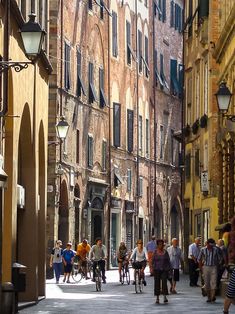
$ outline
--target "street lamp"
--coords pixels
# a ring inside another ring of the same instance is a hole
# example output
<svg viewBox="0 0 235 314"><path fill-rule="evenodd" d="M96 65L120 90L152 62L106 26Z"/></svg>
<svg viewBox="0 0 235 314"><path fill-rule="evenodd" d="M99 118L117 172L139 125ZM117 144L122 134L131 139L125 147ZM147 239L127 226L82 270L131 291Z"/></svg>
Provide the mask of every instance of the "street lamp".
<svg viewBox="0 0 235 314"><path fill-rule="evenodd" d="M235 122L235 116L233 115L227 115L226 113L228 112L231 99L233 94L231 93L229 89L226 85L226 82L221 82L219 88L219 89L215 95L217 100L218 107L220 112L222 112L225 117L226 115L227 119L228 119L234 122Z"/></svg>
<svg viewBox="0 0 235 314"><path fill-rule="evenodd" d="M25 62L17 61L0 61L0 73L4 71L6 69L8 69L12 67L14 68L16 72L19 72L23 69L27 68L28 64L32 64L40 54L45 35L46 34L39 24L39 23L35 22L36 15L32 13L29 16L29 21L23 25L19 32L20 32L22 41L23 43L25 53L27 57L27 58L32 61L23 61Z"/></svg>
<svg viewBox="0 0 235 314"><path fill-rule="evenodd" d="M66 138L69 127L69 125L67 121L66 121L64 117L61 117L60 121L57 123L56 128L58 137L62 140L64 140Z"/></svg>

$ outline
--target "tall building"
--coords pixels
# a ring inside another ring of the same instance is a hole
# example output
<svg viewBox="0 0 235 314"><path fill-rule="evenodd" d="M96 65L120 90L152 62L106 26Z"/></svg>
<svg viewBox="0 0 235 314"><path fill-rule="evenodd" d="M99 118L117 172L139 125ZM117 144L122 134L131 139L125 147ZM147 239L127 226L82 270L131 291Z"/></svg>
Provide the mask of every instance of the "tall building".
<svg viewBox="0 0 235 314"><path fill-rule="evenodd" d="M26 282L21 281L19 300L38 301L39 296L45 296L45 273L46 211L47 197L46 193L47 179L47 147L48 125L48 78L52 69L47 57L48 49L48 33L45 38L42 49L32 55L33 51L28 51L27 48L33 49L33 39L30 46L23 48L23 31L25 23L29 21L28 15L32 13L36 14L36 27L41 28L48 32L48 8L45 1L39 6L37 1L7 1L1 1L0 8L0 99L1 103L0 122L0 145L1 163L7 175L7 187L1 196L1 217L3 217L0 227L1 236L0 241L0 266L1 272L0 285L5 282L15 282L13 272L14 262L26 266ZM30 16L31 25L35 26L34 16ZM31 58L35 57L34 62L30 62L27 56Z"/></svg>

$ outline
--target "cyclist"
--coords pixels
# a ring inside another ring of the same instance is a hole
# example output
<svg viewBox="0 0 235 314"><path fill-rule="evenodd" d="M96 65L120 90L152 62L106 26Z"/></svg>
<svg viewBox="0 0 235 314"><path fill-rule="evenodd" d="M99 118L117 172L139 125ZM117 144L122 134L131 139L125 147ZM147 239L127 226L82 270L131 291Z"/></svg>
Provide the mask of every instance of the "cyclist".
<svg viewBox="0 0 235 314"><path fill-rule="evenodd" d="M83 239L82 242L77 245L77 255L79 266L83 268L86 278L86 279L90 279L89 278L87 275L88 268L87 265L87 259L88 253L89 253L91 248L89 244L88 243L87 239Z"/></svg>
<svg viewBox="0 0 235 314"><path fill-rule="evenodd" d="M89 256L90 259L93 260L93 277L92 281L95 282L95 270L98 264L102 273L102 279L103 283L106 283L105 270L106 251L106 247L102 244L102 240L101 238L97 238L95 242L96 242L96 244L92 246Z"/></svg>
<svg viewBox="0 0 235 314"><path fill-rule="evenodd" d="M137 242L137 246L133 251L131 256L130 259L132 262L133 260L132 265L134 269L141 269L141 274L143 281L144 286L146 286L145 276L144 272L148 259L147 255L147 251L145 247L143 246L143 242L140 238ZM135 281L133 281L133 285L135 285Z"/></svg>
<svg viewBox="0 0 235 314"><path fill-rule="evenodd" d="M124 242L121 242L119 247L117 256L119 269L119 274L120 282L122 282L121 273L122 265L124 261L127 263L128 263L128 251L126 246Z"/></svg>

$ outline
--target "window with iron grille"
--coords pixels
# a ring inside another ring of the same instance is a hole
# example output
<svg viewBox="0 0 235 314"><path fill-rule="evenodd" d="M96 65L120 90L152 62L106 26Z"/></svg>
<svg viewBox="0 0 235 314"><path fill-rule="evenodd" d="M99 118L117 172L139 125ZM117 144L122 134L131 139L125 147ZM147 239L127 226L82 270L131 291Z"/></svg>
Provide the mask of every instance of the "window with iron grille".
<svg viewBox="0 0 235 314"><path fill-rule="evenodd" d="M120 104L116 103L113 103L113 145L116 147L120 147L120 129L121 119Z"/></svg>
<svg viewBox="0 0 235 314"><path fill-rule="evenodd" d="M127 146L128 152L132 152L133 150L133 123L134 115L133 110L127 109Z"/></svg>

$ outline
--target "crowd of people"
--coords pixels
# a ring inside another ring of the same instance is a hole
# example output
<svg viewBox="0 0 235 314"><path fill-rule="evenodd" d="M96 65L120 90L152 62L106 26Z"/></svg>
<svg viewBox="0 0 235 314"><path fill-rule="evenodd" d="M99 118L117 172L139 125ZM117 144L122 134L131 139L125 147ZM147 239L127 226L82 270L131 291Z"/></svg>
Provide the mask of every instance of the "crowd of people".
<svg viewBox="0 0 235 314"><path fill-rule="evenodd" d="M173 238L170 246L162 239L155 239L154 235L144 248L142 239L137 240L137 245L133 251L129 252L124 242L121 242L117 253L118 269L121 283L121 271L123 262L130 263L134 269L140 269L144 285L146 285L145 274L145 268L148 262L149 266L150 276L154 276L154 294L156 297L156 304L160 303L160 295L162 294L164 303L168 302L167 295L169 294L168 289L168 281L170 284L170 294L177 294L176 285L180 277L180 271L184 266L184 258L183 253L178 244L178 239ZM207 296L207 303L213 303L216 299L216 293L222 277L227 271L229 263L229 259L228 250L223 239L219 239L216 244L215 240L210 237L201 248L200 238L195 238L195 242L189 245L188 254L189 278L189 285L192 287L201 287L203 296ZM91 279L87 276L87 264L88 260L92 260L93 264L93 277L91 280L95 281L94 275L96 267L98 263L101 270L103 283L106 283L105 268L105 264L107 257L107 250L99 237L91 248L86 239L77 245L77 251L72 251L72 243L68 242L64 251L61 247L63 243L58 239L51 253L50 266L54 269L57 285L59 282L63 265L64 267L64 275L63 282L69 283L73 264L75 259L82 267L86 274L86 279ZM235 267L230 279L224 304L224 314L228 313L229 308L235 297ZM199 276L202 281L198 284Z"/></svg>

